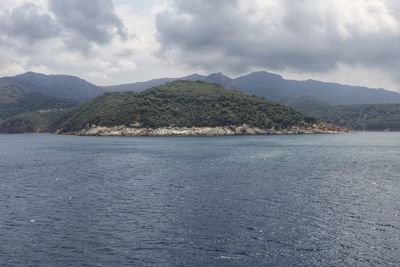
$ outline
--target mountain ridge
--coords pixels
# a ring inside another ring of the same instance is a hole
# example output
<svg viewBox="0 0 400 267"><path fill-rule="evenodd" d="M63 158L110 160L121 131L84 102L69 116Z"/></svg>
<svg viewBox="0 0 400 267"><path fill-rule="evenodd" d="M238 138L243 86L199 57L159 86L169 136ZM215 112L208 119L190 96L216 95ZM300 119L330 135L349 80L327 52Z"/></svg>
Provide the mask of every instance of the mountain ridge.
<svg viewBox="0 0 400 267"><path fill-rule="evenodd" d="M19 87L27 89L32 92L38 93L52 97L63 98L79 102L85 101L105 92L102 88L86 81L85 80L75 76L59 74L53 75L49 75L32 72L28 72L14 76L2 77L1 80L5 81L9 84Z"/></svg>
<svg viewBox="0 0 400 267"><path fill-rule="evenodd" d="M374 89L358 86L350 86L333 83L322 82L310 79L302 81L286 80L280 75L263 71L258 71L232 79L222 73L214 73L207 76L195 73L181 78L164 78L152 80L145 82L105 87L95 85L75 76L65 75L48 75L30 72L14 76L0 78L0 133L9 130L23 132L24 126L29 131L42 131L47 129L46 123L50 123L60 115L74 106L89 100L106 92L119 91L141 91L148 87L152 88L173 81L195 81L199 80L209 83L218 84L232 91L238 90L248 94L266 98L277 103L290 106L309 116L314 116L339 125L355 129L400 129L400 118L395 114L400 113L400 105L394 105L400 103L400 93L381 89ZM361 109L369 120L361 123L353 110ZM381 125L376 121L380 118L382 121ZM369 105L364 108L356 105ZM370 123L373 117L375 122ZM373 109L371 105L376 105Z"/></svg>
<svg viewBox="0 0 400 267"><path fill-rule="evenodd" d="M372 104L350 105L333 105L311 97L302 97L287 103L287 105L306 115L321 119L329 123L332 123L339 126L354 130L363 131L400 131L400 104Z"/></svg>
<svg viewBox="0 0 400 267"><path fill-rule="evenodd" d="M86 101L106 92L121 91L133 91L138 92L173 81L180 80L201 81L219 84L230 90L241 90L253 95L265 97L268 99L284 104L294 98L307 95L315 97L325 101L339 105L364 104L387 104L400 103L400 93L382 88L372 88L361 86L346 85L332 82L325 82L312 79L304 80L297 80L285 79L281 75L264 71L257 71L235 78L231 78L219 72L208 75L202 75L195 73L187 76L176 78L162 78L139 82L116 85L104 86L98 86L76 76L60 74L50 75L32 72L28 72L14 76L9 76L0 78L0 98L4 92L4 88L9 88L38 93L58 98L63 98L79 102Z"/></svg>
<svg viewBox="0 0 400 267"><path fill-rule="evenodd" d="M235 78L231 78L221 73L214 73L207 76L204 75L194 74L178 78L165 78L146 81L144 82L110 86L105 87L107 91L132 91L139 92L153 87L156 82L156 86L172 81L179 80L197 80L219 84L230 90L240 90L258 96L262 96L273 101L283 104L293 99L301 96L308 95L322 99L322 100L340 105L365 104L389 104L400 103L400 93L380 88L371 88L362 86L344 85L339 83L329 82L324 82L310 79L301 81L295 80L285 79L280 75L264 71L257 71Z"/></svg>

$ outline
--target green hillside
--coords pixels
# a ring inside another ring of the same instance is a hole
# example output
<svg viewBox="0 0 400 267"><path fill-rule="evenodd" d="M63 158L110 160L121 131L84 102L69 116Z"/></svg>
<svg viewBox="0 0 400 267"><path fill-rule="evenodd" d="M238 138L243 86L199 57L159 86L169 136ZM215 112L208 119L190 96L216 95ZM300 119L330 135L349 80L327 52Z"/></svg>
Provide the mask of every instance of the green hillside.
<svg viewBox="0 0 400 267"><path fill-rule="evenodd" d="M400 104L371 104L369 105L361 105L339 106L331 108L329 112L320 117L335 124L344 126L354 130L381 131L385 130L394 131L400 131Z"/></svg>
<svg viewBox="0 0 400 267"><path fill-rule="evenodd" d="M19 96L11 101L7 101L7 103L0 103L0 133L12 133L35 132L48 131L50 124L75 104L73 102L54 98L35 93L28 93L22 92Z"/></svg>
<svg viewBox="0 0 400 267"><path fill-rule="evenodd" d="M49 125L68 109L77 104L104 92L98 87L76 77L61 75L46 75L29 72L24 74L11 77L0 78L0 133L15 133L49 131Z"/></svg>
<svg viewBox="0 0 400 267"><path fill-rule="evenodd" d="M139 124L144 127L154 128L166 126L185 127L219 126L248 124L252 126L263 128L282 128L314 122L314 119L304 116L291 108L268 101L264 98L251 96L241 92L224 90L222 86L198 81L176 81L138 93L133 92L117 93L108 93L87 102L72 110L55 123L55 126L65 132L81 130L89 125L108 126Z"/></svg>
<svg viewBox="0 0 400 267"><path fill-rule="evenodd" d="M315 98L307 97L303 98L299 98L289 102L288 105L301 112L306 115L315 117L339 126L354 130L379 131L387 130L394 131L400 131L400 104L375 104L353 105L346 105L334 106Z"/></svg>

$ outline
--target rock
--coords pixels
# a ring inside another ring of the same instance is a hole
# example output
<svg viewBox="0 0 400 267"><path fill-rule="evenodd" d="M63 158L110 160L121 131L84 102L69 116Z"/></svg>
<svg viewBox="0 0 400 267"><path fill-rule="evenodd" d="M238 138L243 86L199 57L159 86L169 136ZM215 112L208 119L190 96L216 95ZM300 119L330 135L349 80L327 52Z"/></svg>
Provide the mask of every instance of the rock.
<svg viewBox="0 0 400 267"><path fill-rule="evenodd" d="M222 136L245 135L270 135L293 134L311 134L342 133L347 131L343 129L329 124L316 124L304 127L296 126L286 129L280 129L278 130L274 128L268 129L262 129L244 124L237 126L202 127L175 127L147 128L140 128L138 124L128 126L123 125L110 127L91 125L80 131L72 134L86 136Z"/></svg>

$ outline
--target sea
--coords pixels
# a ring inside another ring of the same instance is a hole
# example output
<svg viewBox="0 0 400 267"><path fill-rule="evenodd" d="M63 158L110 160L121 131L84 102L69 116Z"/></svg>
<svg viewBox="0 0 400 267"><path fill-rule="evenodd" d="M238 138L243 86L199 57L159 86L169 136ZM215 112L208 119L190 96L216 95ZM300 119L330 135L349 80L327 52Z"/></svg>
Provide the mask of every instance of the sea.
<svg viewBox="0 0 400 267"><path fill-rule="evenodd" d="M388 132L360 132L331 135L243 136L223 137L85 137L42 134L0 135L0 266L255 266L400 266L400 133Z"/></svg>

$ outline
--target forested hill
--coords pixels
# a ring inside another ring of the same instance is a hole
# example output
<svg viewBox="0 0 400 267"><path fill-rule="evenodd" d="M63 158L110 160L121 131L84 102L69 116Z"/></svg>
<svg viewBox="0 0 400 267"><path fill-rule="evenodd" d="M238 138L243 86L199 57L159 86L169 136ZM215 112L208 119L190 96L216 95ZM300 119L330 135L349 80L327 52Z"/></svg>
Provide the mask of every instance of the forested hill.
<svg viewBox="0 0 400 267"><path fill-rule="evenodd" d="M313 119L305 116L291 108L271 102L261 97L251 96L241 92L228 90L217 84L211 84L199 81L175 81L138 93L132 92L116 93L107 93L83 104L69 112L58 121L54 126L65 132L81 130L89 125L108 126L140 124L141 126L154 128L167 126L180 127L198 127L248 124L255 127L270 128L283 128L313 122Z"/></svg>
<svg viewBox="0 0 400 267"><path fill-rule="evenodd" d="M20 95L13 94L13 97L2 103L0 101L0 133L13 133L36 132L43 132L50 131L48 127L52 122L69 109L76 105L76 103L68 100L49 97L38 93L30 93L22 92Z"/></svg>
<svg viewBox="0 0 400 267"><path fill-rule="evenodd" d="M353 105L343 105L337 106L309 96L307 97L302 97L289 102L286 104L309 116L315 117L339 126L345 127L352 130L375 131L400 131L400 104L375 104Z"/></svg>

